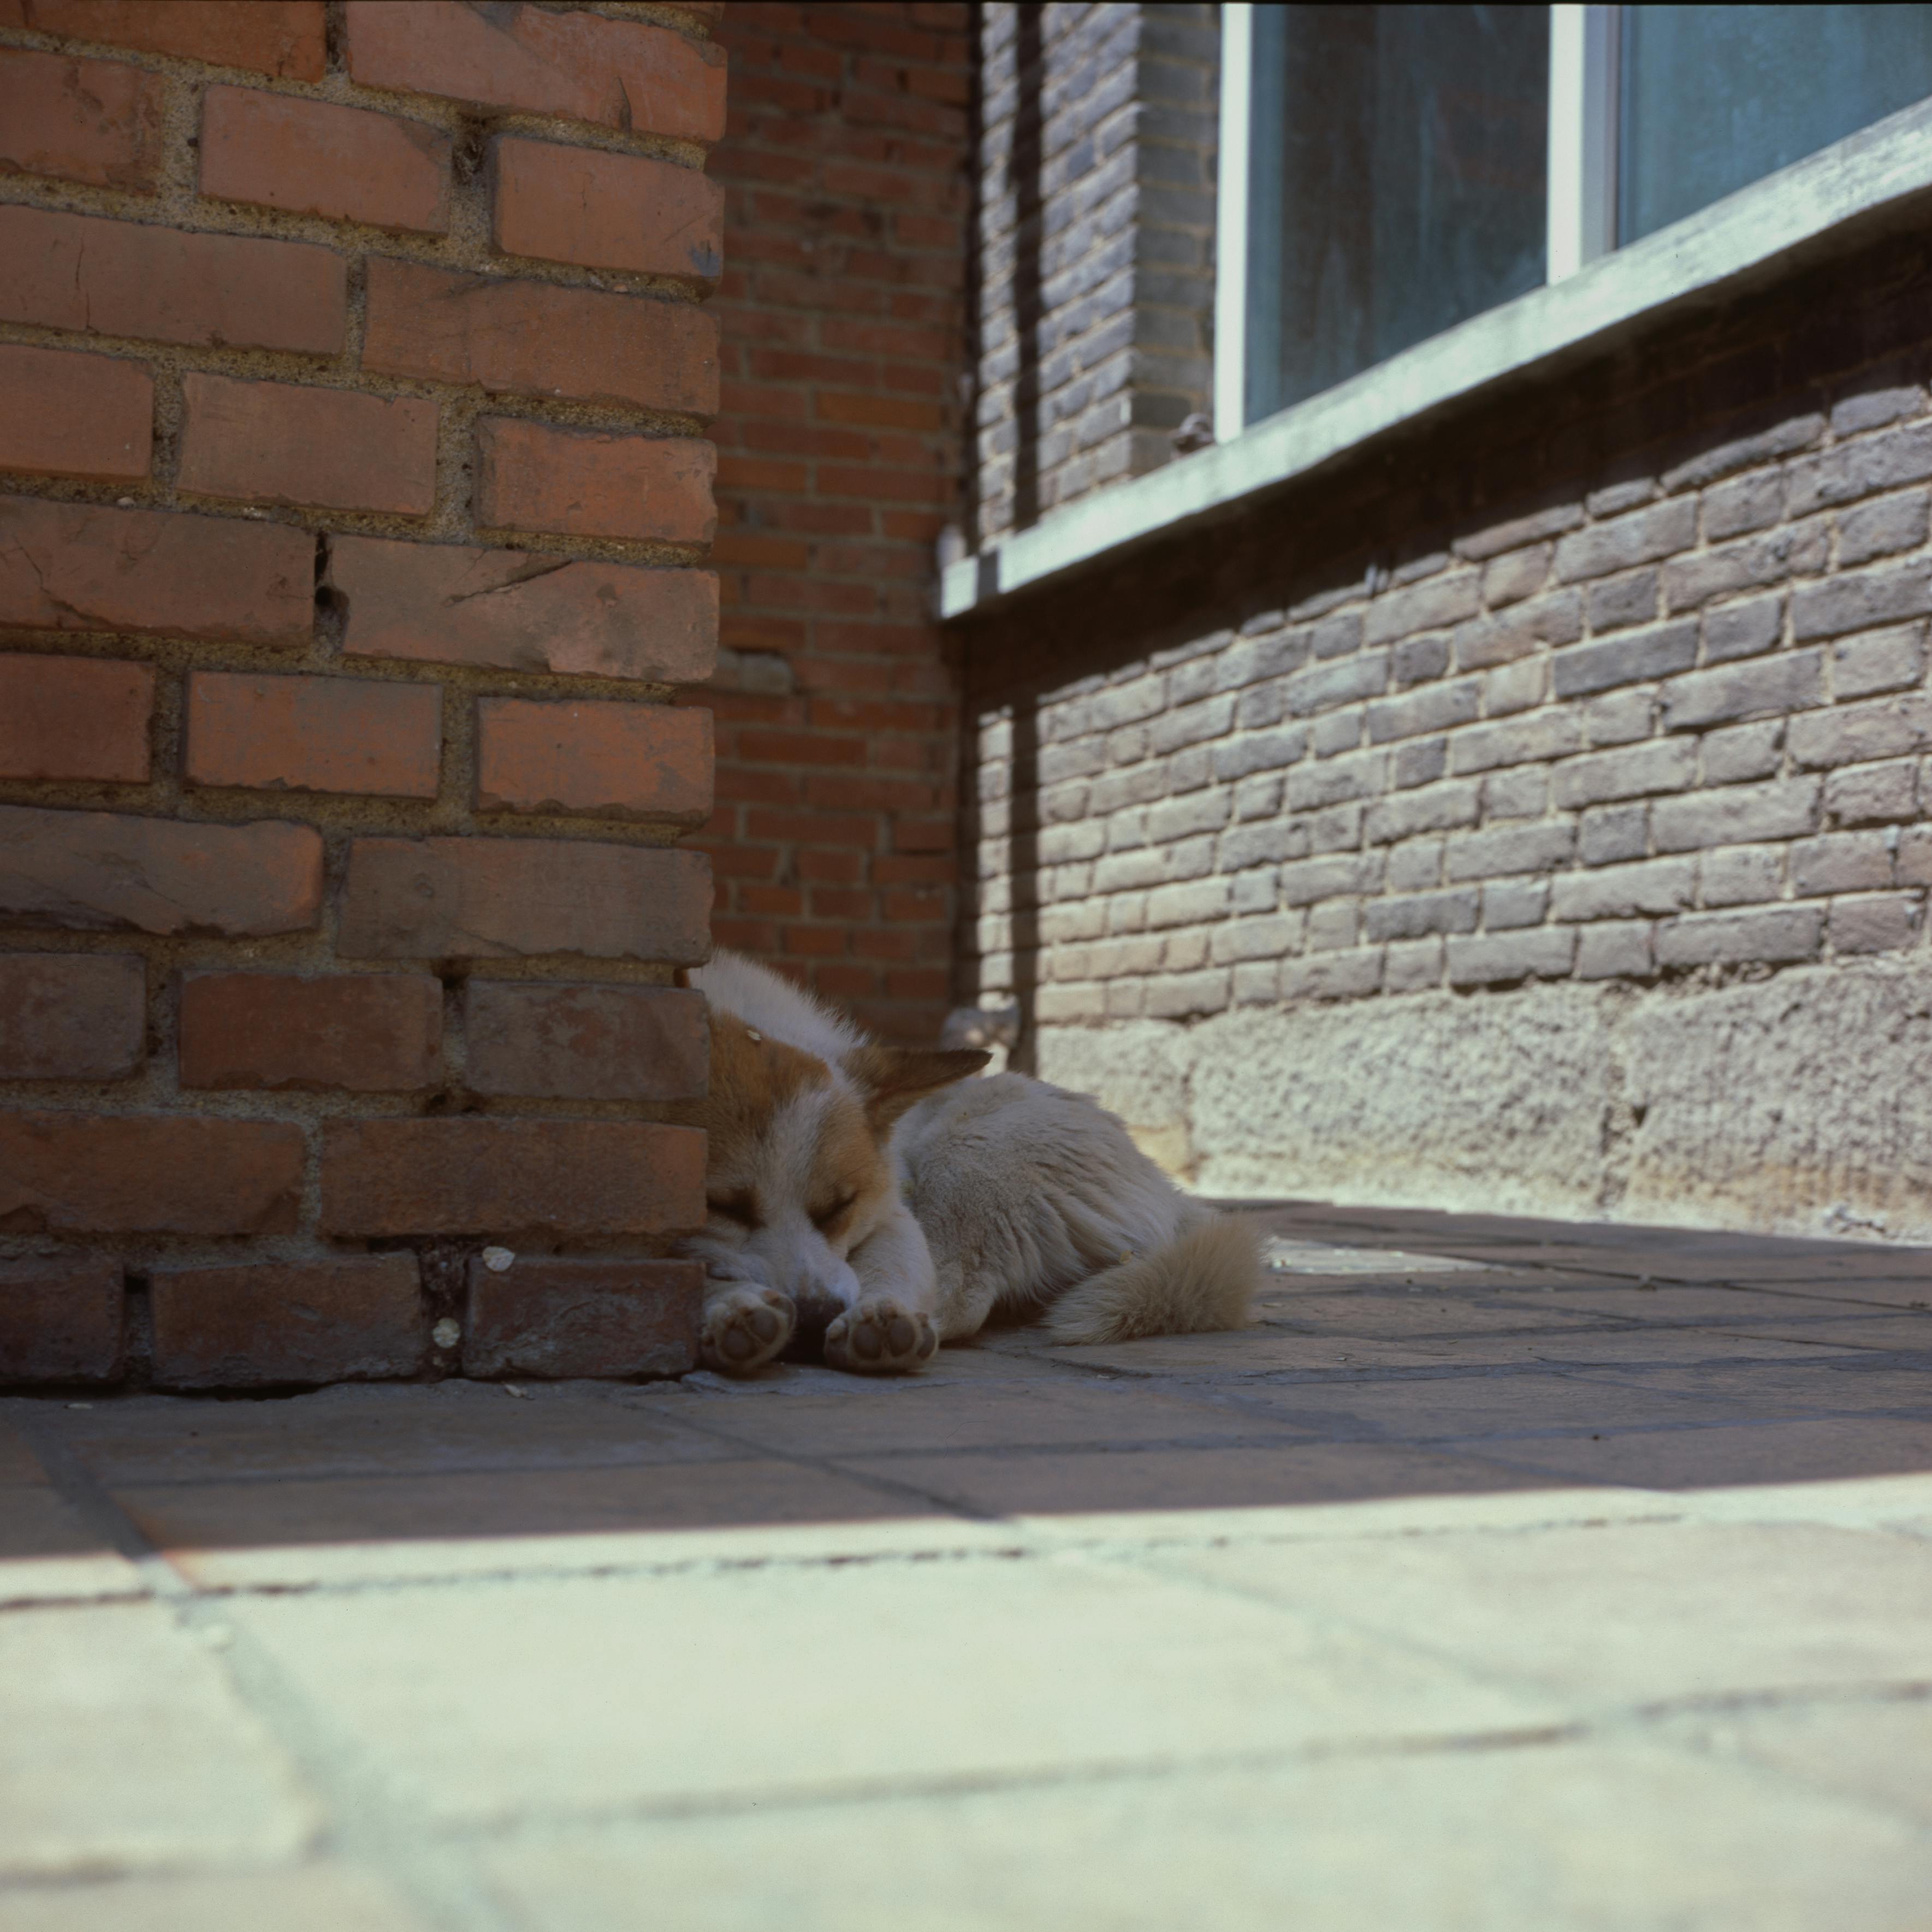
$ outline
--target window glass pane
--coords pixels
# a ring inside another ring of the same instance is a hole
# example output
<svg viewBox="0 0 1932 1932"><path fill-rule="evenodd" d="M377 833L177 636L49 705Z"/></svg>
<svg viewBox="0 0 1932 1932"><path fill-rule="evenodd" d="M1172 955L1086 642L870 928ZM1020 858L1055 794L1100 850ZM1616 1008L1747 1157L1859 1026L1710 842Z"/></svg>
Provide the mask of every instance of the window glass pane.
<svg viewBox="0 0 1932 1932"><path fill-rule="evenodd" d="M1641 5L1623 8L1618 229L1620 241L1634 241L1932 93L1932 5L1811 6Z"/></svg>
<svg viewBox="0 0 1932 1932"><path fill-rule="evenodd" d="M1261 6L1254 10L1246 419L1250 422L1332 386L1434 334L1542 284L1545 275L1549 9L1542 6Z"/></svg>

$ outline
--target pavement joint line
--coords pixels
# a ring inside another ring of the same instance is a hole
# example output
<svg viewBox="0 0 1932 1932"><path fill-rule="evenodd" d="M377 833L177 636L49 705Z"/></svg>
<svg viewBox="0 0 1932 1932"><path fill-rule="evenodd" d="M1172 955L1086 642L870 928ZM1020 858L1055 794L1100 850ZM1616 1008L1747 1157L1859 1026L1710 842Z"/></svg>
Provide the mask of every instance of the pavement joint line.
<svg viewBox="0 0 1932 1932"><path fill-rule="evenodd" d="M1398 1629L1334 1609L1316 1610L1285 1600L1282 1594L1222 1572L1205 1573L1191 1566L1184 1555L1175 1554L1150 1562L1142 1555L1136 1567L1178 1580L1185 1579L1213 1592L1294 1616L1314 1632L1342 1633L1358 1641L1400 1653L1432 1670L1451 1673L1471 1684L1515 1695L1549 1691L1552 1687L1534 1673L1526 1675L1419 1636L1407 1627ZM1577 1719L1547 1727L1569 1742L1628 1725L1606 1725L1601 1716ZM1623 1527L1606 1520L1601 1528Z"/></svg>
<svg viewBox="0 0 1932 1932"><path fill-rule="evenodd" d="M1631 1715L1645 1720L1688 1715L1727 1715L1742 1712L1932 1702L1932 1680L1916 1678L1802 1686L1782 1686L1762 1690L1682 1694L1676 1696L1652 1700L1632 1707Z"/></svg>
<svg viewBox="0 0 1932 1932"><path fill-rule="evenodd" d="M765 1786L650 1798L602 1810L526 1810L515 1819L454 1821L440 1828L448 1836L502 1841L548 1836L560 1830L610 1831L649 1823L982 1796L1130 1783L1162 1783L1201 1777L1262 1775L1324 1762L1453 1756L1551 1748L1635 1735L1680 1755L1685 1747L1654 1735L1656 1728L1691 1718L1714 1718L1766 1712L1868 1707L1932 1701L1932 1682L1911 1680L1702 1693L1609 1707L1584 1718L1469 1731L1316 1739L1290 1748L1088 1762L1012 1771L990 1768L842 1781L836 1784Z"/></svg>
<svg viewBox="0 0 1932 1932"><path fill-rule="evenodd" d="M1367 1424L1354 1434L1324 1430L1311 1438L1316 1444L1428 1448L1490 1441L1600 1439L1768 1426L1796 1421L1932 1420L1932 1400L1924 1407L1845 1409L1823 1408L1777 1415L1749 1414L1733 1417L1656 1420L1641 1424L1559 1426L1442 1434L1396 1435ZM1670 1400L1691 1402L1696 1397L1672 1394ZM1294 1428L1315 1429L1315 1424L1291 1423ZM1230 1392L1230 1402L1240 1401L1238 1393Z"/></svg>
<svg viewBox="0 0 1932 1932"><path fill-rule="evenodd" d="M785 1462L818 1474L854 1480L883 1495L898 1501L915 1500L968 1522L998 1523L1008 1520L1002 1512L981 1509L944 1498L916 1485L871 1472L855 1471L830 1457L813 1456L790 1450L764 1450L764 1459ZM722 1440L742 1444L746 1439L697 1418L690 1418L691 1425Z"/></svg>
<svg viewBox="0 0 1932 1932"><path fill-rule="evenodd" d="M961 1444L911 1442L848 1449L820 1460L805 1459L781 1449L766 1448L762 1454L702 1460L610 1460L544 1466L536 1471L512 1464L468 1464L454 1468L381 1469L320 1467L293 1477L285 1472L226 1473L218 1476L142 1477L116 1480L110 1493L140 1495L176 1490L287 1486L292 1482L321 1481L382 1485L440 1478L530 1473L560 1477L650 1469L732 1468L743 1462L788 1461L819 1472L850 1476L856 1466L886 1457L916 1455L922 1459L983 1458L1014 1461L1071 1455L1118 1455L1228 1449L1316 1448L1334 1444L1423 1446L1464 1437L1402 1436L1378 1432L1350 1433L1328 1430L1263 1412L1252 1418L1268 1426L1245 1432L1204 1432L1153 1438L1106 1437L1066 1440ZM1817 1419L1918 1419L1916 1410L1817 1411ZM1615 1433L1635 1434L1739 1425L1728 1419L1719 1422L1628 1425ZM879 1478L894 1493L917 1500L926 1493L915 1486ZM1004 1513L976 1514L949 1508L947 1513L970 1521L1005 1520ZM1558 1437L1593 1432L1580 1427L1528 1432ZM1498 1440L1516 1432L1496 1432Z"/></svg>
<svg viewBox="0 0 1932 1932"><path fill-rule="evenodd" d="M310 1856L332 1854L379 1873L445 1932L514 1932L466 1858L456 1859L435 1841L406 1797L367 1765L364 1752L337 1735L254 1639L223 1618L220 1603L182 1574L148 1539L44 1417L34 1417L16 1424L57 1492L87 1526L135 1565L184 1633L209 1649L234 1696L292 1761L322 1810L322 1826L304 1849Z"/></svg>
<svg viewBox="0 0 1932 1932"><path fill-rule="evenodd" d="M1760 1294L1797 1300L1826 1301L1834 1304L1883 1310L1899 1313L1924 1312L1924 1309L1900 1308L1897 1303L1872 1300L1850 1294L1826 1294L1806 1286L1730 1280L1718 1282L1696 1282L1657 1276L1648 1277L1659 1288L1712 1288L1729 1292Z"/></svg>
<svg viewBox="0 0 1932 1932"><path fill-rule="evenodd" d="M358 1597L422 1590L456 1592L547 1583L857 1568L950 1562L1025 1561L1056 1553L1050 1545L1035 1546L827 1553L812 1556L711 1556L525 1567L449 1574L401 1574L382 1577L290 1582L214 1583L204 1587L210 1599Z"/></svg>
<svg viewBox="0 0 1932 1932"><path fill-rule="evenodd" d="M775 1456L747 1455L694 1459L666 1458L621 1459L544 1465L536 1467L512 1462L467 1464L458 1468L386 1469L320 1465L294 1474L286 1471L225 1472L218 1475L148 1476L118 1478L106 1486L110 1493L215 1487L282 1486L313 1481L392 1484L458 1476L494 1476L534 1474L557 1476L668 1468L733 1468L746 1462L777 1460Z"/></svg>
<svg viewBox="0 0 1932 1932"><path fill-rule="evenodd" d="M1136 1383L1159 1382L1165 1386L1190 1390L1201 1384L1223 1382L1253 1386L1352 1386L1366 1382L1429 1380L1463 1380L1543 1375L1552 1370L1576 1375L1605 1366L1581 1358L1538 1356L1532 1360L1474 1364L1364 1364L1358 1367L1310 1370L1268 1369L1250 1371L1221 1368L1191 1370L1169 1368L1121 1369L1112 1378ZM1917 1369L1918 1352L1831 1344L1834 1354L1824 1354L1811 1343L1793 1343L1809 1353L1763 1358L1741 1364L1733 1355L1657 1358L1614 1365L1626 1370L1684 1370L1762 1366L1768 1368L1802 1366L1843 1367L1864 1356L1907 1355L1901 1366Z"/></svg>
<svg viewBox="0 0 1932 1932"><path fill-rule="evenodd" d="M1634 1735L1681 1755L1684 1747L1656 1733L1662 1726L1686 1716L1718 1714L1744 1710L1803 1708L1819 1703L1918 1702L1932 1697L1932 1681L1906 1678L1851 1686L1784 1684L1708 1692L1692 1691L1609 1707L1548 1728L1562 1732L1564 1742ZM1316 1611L1236 1576L1196 1571L1183 1557L1148 1562L1144 1551L1124 1552L1149 1572L1190 1580L1213 1591L1293 1615L1312 1629L1342 1631L1364 1641L1402 1652L1436 1668L1456 1672L1468 1682L1518 1694L1561 1688L1537 1672L1520 1673L1389 1626L1330 1609ZM1608 1518L1592 1526L1610 1531L1641 1526L1691 1531L1708 1526L1706 1520L1688 1510L1658 1519Z"/></svg>
<svg viewBox="0 0 1932 1932"><path fill-rule="evenodd" d="M1611 1316L1544 1330L1493 1330L1479 1340L1512 1338L1528 1333L1541 1332L1562 1337L1591 1334L1695 1331L1741 1339L1790 1339L1772 1331L1791 1325L1789 1316L1750 1315L1726 1317L1720 1325L1695 1317L1669 1316L1646 1321ZM1816 1317L1807 1327L1822 1330L1833 1325L1864 1322L1874 1318L1862 1307L1859 1312ZM1412 1340L1468 1340L1472 1338L1454 1330L1418 1331ZM1932 1351L1932 1324L1928 1324L1927 1348ZM1844 1346L1874 1346L1846 1342Z"/></svg>
<svg viewBox="0 0 1932 1932"><path fill-rule="evenodd" d="M1929 1334L1926 1348L1900 1348L1892 1344L1850 1342L1830 1342L1828 1346L1874 1355L1902 1357L1910 1359L1900 1366L1924 1366L1923 1363L1909 1358L1920 1358L1932 1354L1932 1334ZM1736 1340L1768 1340L1804 1344L1814 1341L1814 1337L1762 1334L1738 1334L1731 1328L1712 1329L1709 1332L1715 1335L1732 1334Z"/></svg>
<svg viewBox="0 0 1932 1932"><path fill-rule="evenodd" d="M1286 1530L1236 1532L1224 1528L1190 1532L1142 1526L1126 1533L1096 1528L1065 1531L1053 1517L1006 1518L1015 1538L1004 1545L734 1555L719 1552L665 1558L510 1567L454 1574L428 1573L338 1580L207 1583L196 1586L196 1594L209 1602L290 1597L358 1597L411 1591L447 1591L602 1580L899 1567L1037 1561L1073 1552L1126 1557L1147 1552L1295 1546L1313 1543L1411 1541L1452 1538L1516 1539L1556 1528L1652 1527L1700 1524L1703 1520L1689 1506L1672 1507L1675 1492L1652 1492L1658 1508L1641 1513L1606 1516L1590 1501L1606 1493L1605 1486L1580 1488L1573 1482L1555 1492L1578 1498L1575 1510L1556 1510L1522 1522L1343 1526L1326 1521ZM70 1607L103 1599L62 1599ZM1309 1506L1323 1510L1359 1506L1324 1503ZM1628 1496L1634 1492L1623 1485L1606 1492ZM1413 1498L1369 1498L1370 1504Z"/></svg>
<svg viewBox="0 0 1932 1932"><path fill-rule="evenodd" d="M1479 1731L1320 1740L1290 1748L1083 1762L1010 1771L992 1768L844 1780L836 1784L763 1786L642 1799L602 1810L552 1811L526 1809L517 1817L454 1822L441 1828L448 1834L498 1841L526 1835L543 1838L561 1830L610 1830L646 1823L944 1799L1129 1783L1160 1783L1202 1776L1268 1773L1334 1760L1430 1757L1538 1748L1586 1739L1594 1728L1586 1722L1562 1722Z"/></svg>

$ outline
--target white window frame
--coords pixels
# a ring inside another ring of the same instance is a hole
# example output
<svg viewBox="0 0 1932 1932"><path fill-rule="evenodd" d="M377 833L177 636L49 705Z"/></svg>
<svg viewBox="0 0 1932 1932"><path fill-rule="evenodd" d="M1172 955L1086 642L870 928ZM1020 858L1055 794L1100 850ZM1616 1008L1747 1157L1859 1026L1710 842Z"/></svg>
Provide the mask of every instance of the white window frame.
<svg viewBox="0 0 1932 1932"><path fill-rule="evenodd" d="M950 564L940 572L939 615L962 617L1052 578L1239 508L1245 499L1312 472L1425 413L1630 338L1666 310L1723 300L1733 288L1761 282L1787 260L1817 260L1842 230L1848 246L1896 226L1922 226L1932 201L1932 100L1909 106L1638 241L1615 247L1616 8L1561 5L1552 8L1550 262L1546 284L1478 314L1325 392L1249 426L1243 424L1252 4L1224 5L1216 286L1215 446L1063 506L988 550Z"/></svg>
<svg viewBox="0 0 1932 1932"><path fill-rule="evenodd" d="M1616 247L1620 30L1620 6L1558 4L1551 6L1547 194L1547 281L1558 283Z"/></svg>
<svg viewBox="0 0 1932 1932"><path fill-rule="evenodd" d="M1253 4L1223 4L1221 10L1221 55L1216 232L1214 420L1216 441L1226 443L1244 429L1248 279Z"/></svg>
<svg viewBox="0 0 1932 1932"><path fill-rule="evenodd" d="M1556 4L1550 7L1546 237L1547 282L1562 280L1616 248L1620 6ZM1252 84L1255 4L1222 5L1217 190L1214 415L1217 441L1226 442L1245 430Z"/></svg>

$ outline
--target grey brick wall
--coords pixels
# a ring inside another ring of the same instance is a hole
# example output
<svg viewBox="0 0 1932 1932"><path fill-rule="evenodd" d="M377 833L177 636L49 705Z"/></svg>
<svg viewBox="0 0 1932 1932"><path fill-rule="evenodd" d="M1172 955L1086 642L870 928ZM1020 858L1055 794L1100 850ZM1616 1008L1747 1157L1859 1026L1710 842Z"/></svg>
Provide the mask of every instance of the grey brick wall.
<svg viewBox="0 0 1932 1932"><path fill-rule="evenodd" d="M1245 1004L1370 998L1568 976L1643 981L1682 972L1924 950L1924 891L1932 883L1932 696L1926 686L1932 564L1926 545L1932 426L1925 387L1915 381L1790 416L1752 440L1522 516L1472 524L1438 550L1048 692L1037 709L1036 958L1015 962L1010 720L983 722L978 752L982 901L976 936L983 983L1002 991L1030 977L1041 1025L1204 1016Z"/></svg>
<svg viewBox="0 0 1932 1932"><path fill-rule="evenodd" d="M976 446L974 455L977 541L987 542L1107 483L1148 471L1174 457L1169 434L1190 412L1207 408L1211 386L1214 181L1219 9L1206 4L1056 4L1022 6L998 0L982 9Z"/></svg>

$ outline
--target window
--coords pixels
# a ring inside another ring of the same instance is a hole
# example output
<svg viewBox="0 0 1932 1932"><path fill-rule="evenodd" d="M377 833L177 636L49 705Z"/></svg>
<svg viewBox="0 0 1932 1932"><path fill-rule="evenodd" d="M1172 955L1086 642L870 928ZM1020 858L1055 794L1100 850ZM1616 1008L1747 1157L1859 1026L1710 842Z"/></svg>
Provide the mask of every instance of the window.
<svg viewBox="0 0 1932 1932"><path fill-rule="evenodd" d="M1932 93L1932 5L1820 6L1226 6L1223 9L1222 258L1218 280L1216 416L1223 440L1236 430L1343 382L1417 344L1651 233Z"/></svg>
<svg viewBox="0 0 1932 1932"><path fill-rule="evenodd" d="M1641 6L1621 8L1617 233L1622 243L1636 240L1932 93L1932 5Z"/></svg>
<svg viewBox="0 0 1932 1932"><path fill-rule="evenodd" d="M1252 422L1313 394L1544 281L1549 16L1546 8L1454 5L1294 5L1257 8L1252 33L1253 91L1249 161L1249 312L1244 416Z"/></svg>

